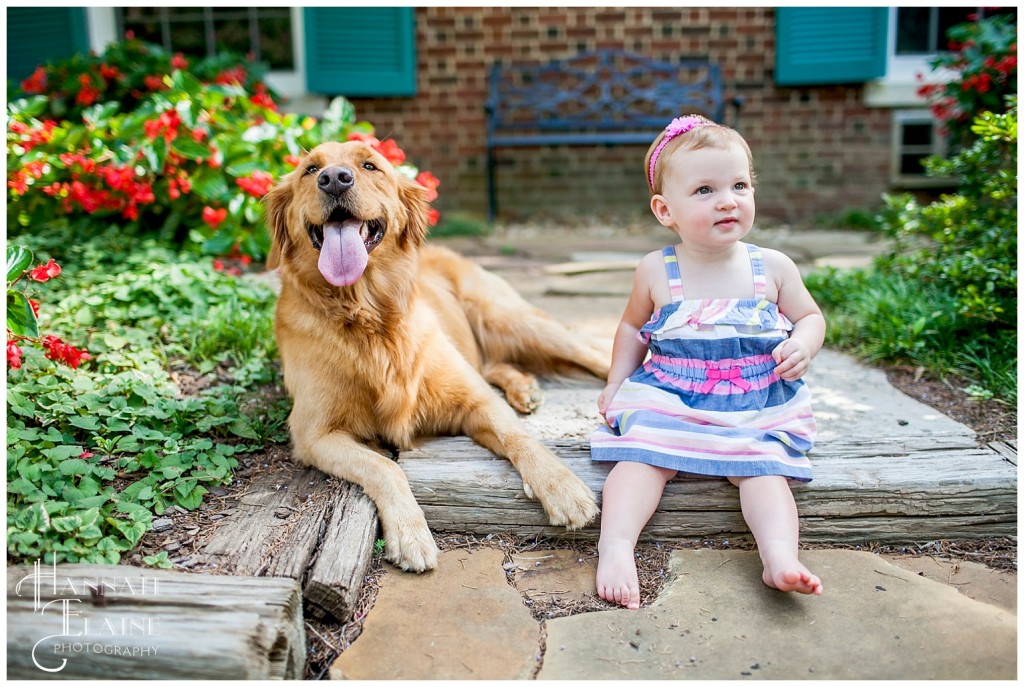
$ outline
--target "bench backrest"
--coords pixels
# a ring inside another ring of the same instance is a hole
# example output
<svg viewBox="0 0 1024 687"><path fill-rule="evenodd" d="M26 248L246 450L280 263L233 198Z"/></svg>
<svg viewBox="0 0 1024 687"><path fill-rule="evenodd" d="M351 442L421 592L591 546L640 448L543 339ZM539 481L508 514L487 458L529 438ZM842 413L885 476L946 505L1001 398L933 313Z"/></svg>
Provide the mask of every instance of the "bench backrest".
<svg viewBox="0 0 1024 687"><path fill-rule="evenodd" d="M674 117L697 111L717 121L723 121L724 109L720 68L713 63L699 60L665 63L617 50L602 50L582 54L566 60L540 64L495 65L491 68L487 106L487 136L489 145L526 145L552 143L649 143Z"/></svg>

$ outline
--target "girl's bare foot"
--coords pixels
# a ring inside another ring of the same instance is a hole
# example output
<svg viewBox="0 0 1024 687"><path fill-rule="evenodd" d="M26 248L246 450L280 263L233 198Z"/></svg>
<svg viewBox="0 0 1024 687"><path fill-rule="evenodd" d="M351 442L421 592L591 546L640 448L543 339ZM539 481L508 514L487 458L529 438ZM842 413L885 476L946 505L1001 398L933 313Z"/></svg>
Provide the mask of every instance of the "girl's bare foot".
<svg viewBox="0 0 1024 687"><path fill-rule="evenodd" d="M632 609L639 609L640 599L638 575L635 563L633 547L627 542L615 542L611 543L602 541L599 545L599 554L596 584L598 595L605 600Z"/></svg>
<svg viewBox="0 0 1024 687"><path fill-rule="evenodd" d="M784 592L795 592L812 595L821 595L823 591L821 580L810 572L799 560L787 554L773 557L762 553L762 561L764 565L763 580L766 585Z"/></svg>

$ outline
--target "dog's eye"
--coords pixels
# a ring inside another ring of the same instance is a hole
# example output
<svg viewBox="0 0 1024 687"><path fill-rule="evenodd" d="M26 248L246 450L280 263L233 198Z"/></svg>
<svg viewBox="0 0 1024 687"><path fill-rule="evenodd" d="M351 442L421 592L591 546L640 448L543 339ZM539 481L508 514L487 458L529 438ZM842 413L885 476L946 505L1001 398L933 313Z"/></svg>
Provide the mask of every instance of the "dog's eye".
<svg viewBox="0 0 1024 687"><path fill-rule="evenodd" d="M305 174L310 175L315 174L319 171L319 167L315 164L311 164L305 169Z"/></svg>
<svg viewBox="0 0 1024 687"><path fill-rule="evenodd" d="M377 171L378 168L371 162L368 161L363 163L362 167L367 170L370 171Z"/></svg>

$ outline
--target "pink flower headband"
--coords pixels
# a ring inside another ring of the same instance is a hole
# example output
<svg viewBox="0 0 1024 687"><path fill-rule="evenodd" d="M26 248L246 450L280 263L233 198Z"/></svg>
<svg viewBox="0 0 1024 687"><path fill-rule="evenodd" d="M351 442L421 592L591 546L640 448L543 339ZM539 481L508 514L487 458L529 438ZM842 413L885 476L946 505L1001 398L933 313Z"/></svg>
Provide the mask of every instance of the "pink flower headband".
<svg viewBox="0 0 1024 687"><path fill-rule="evenodd" d="M702 116L694 114L690 114L672 120L665 129L665 134L661 141L652 153L649 164L649 184L652 191L654 190L655 167L658 159L665 146L672 140L680 135L702 126L718 126L714 123Z"/></svg>

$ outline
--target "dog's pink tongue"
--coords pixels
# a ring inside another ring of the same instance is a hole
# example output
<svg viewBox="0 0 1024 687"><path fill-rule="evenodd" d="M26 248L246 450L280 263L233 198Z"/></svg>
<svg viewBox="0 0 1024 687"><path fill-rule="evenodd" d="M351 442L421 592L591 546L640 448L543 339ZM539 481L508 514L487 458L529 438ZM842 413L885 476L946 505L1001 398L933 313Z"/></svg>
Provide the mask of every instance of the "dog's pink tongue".
<svg viewBox="0 0 1024 687"><path fill-rule="evenodd" d="M367 266L368 256L363 240L360 234L361 221L351 219L343 222L326 223L323 227L323 242L318 263L319 270L328 282L336 286L347 286L356 282L361 276Z"/></svg>

